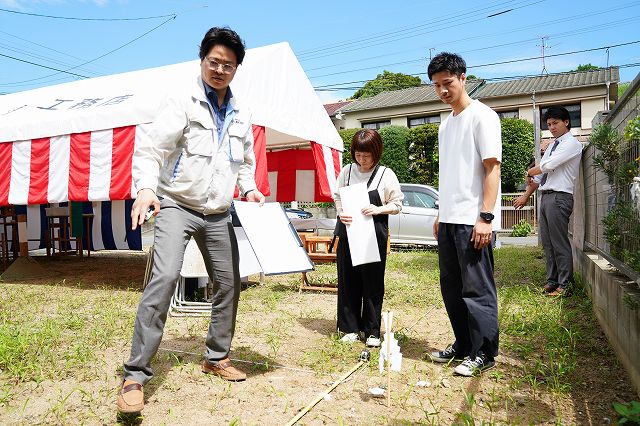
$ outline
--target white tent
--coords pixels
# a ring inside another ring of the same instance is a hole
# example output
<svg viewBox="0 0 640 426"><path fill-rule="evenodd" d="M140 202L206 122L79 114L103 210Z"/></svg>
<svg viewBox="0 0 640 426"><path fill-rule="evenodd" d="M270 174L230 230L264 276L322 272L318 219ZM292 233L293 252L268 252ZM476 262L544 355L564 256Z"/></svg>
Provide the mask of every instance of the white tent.
<svg viewBox="0 0 640 426"><path fill-rule="evenodd" d="M199 60L173 65L89 79L0 96L0 205L38 205L71 201L114 201L115 211L109 213L113 229L124 227L128 214L124 202L136 194L131 177L131 157L135 148L137 131L154 120L165 96L172 90L180 90L199 73ZM288 44L280 43L248 50L243 64L239 68L231 87L234 93L252 112L256 145L257 166L256 179L259 188L270 195L267 200L288 201L327 201L335 187L343 143ZM105 224L95 219L93 226L94 236L105 230ZM33 224L42 221L29 220L30 239L40 231Z"/></svg>

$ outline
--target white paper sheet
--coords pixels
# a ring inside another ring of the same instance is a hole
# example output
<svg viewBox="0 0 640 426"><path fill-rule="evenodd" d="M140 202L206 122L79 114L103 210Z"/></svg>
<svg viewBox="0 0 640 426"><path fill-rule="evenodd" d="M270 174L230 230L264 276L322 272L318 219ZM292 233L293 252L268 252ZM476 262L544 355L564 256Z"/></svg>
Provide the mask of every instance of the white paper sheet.
<svg viewBox="0 0 640 426"><path fill-rule="evenodd" d="M372 216L366 216L361 213L362 208L370 204L366 183L361 183L339 188L343 212L353 218L351 225L347 226L347 232L350 252L353 266L381 261L380 257L373 220Z"/></svg>
<svg viewBox="0 0 640 426"><path fill-rule="evenodd" d="M265 275L281 274L313 270L313 265L304 248L300 244L296 233L279 203L266 203L260 207L258 203L234 201L236 212L257 259Z"/></svg>
<svg viewBox="0 0 640 426"><path fill-rule="evenodd" d="M235 232L238 244L240 258L239 267L240 276L244 278L245 277L262 272L262 269L243 228L239 227L234 227Z"/></svg>

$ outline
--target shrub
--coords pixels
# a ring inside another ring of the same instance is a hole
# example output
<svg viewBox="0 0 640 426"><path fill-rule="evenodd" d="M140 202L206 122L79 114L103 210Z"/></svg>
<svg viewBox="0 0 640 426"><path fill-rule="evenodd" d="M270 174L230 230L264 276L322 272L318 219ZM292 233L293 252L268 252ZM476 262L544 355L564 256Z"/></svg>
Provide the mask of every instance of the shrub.
<svg viewBox="0 0 640 426"><path fill-rule="evenodd" d="M350 148L353 137L360 129L356 128L351 129L343 129L338 131L340 135L343 140L344 146L344 150L342 154L342 166L352 163L350 152Z"/></svg>
<svg viewBox="0 0 640 426"><path fill-rule="evenodd" d="M502 135L502 152L501 179L503 191L508 192L512 192L516 191L519 185L524 182L527 169L533 157L535 146L533 132L533 125L528 121L523 119L509 118L501 119Z"/></svg>
<svg viewBox="0 0 640 426"><path fill-rule="evenodd" d="M525 237L531 234L533 230L533 229L532 225L524 219L521 219L518 223L513 226L511 236L516 237Z"/></svg>
<svg viewBox="0 0 640 426"><path fill-rule="evenodd" d="M393 126L387 126L379 130L380 135L383 141L384 148L381 163L394 171L400 182L408 182L409 176L409 165L407 145L407 136L409 129L403 126L391 125Z"/></svg>
<svg viewBox="0 0 640 426"><path fill-rule="evenodd" d="M426 124L410 129L407 134L407 142L409 162L409 175L408 182L422 184L426 184L438 187L438 130L439 126L436 124Z"/></svg>

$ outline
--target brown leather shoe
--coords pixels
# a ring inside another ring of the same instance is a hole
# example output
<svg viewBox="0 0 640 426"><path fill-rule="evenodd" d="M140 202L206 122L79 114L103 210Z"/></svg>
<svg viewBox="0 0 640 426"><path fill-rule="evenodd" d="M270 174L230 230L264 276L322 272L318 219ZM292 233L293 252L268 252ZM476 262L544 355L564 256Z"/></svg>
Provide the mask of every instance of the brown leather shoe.
<svg viewBox="0 0 640 426"><path fill-rule="evenodd" d="M546 293L550 293L554 291L558 288L558 285L556 284L550 283L546 283L543 288L543 292Z"/></svg>
<svg viewBox="0 0 640 426"><path fill-rule="evenodd" d="M547 294L546 296L551 297L560 297L567 296L567 291L565 288L559 287L553 291Z"/></svg>
<svg viewBox="0 0 640 426"><path fill-rule="evenodd" d="M135 381L125 379L119 392L118 391L117 404L118 410L123 413L136 413L141 411L144 407L144 399L143 386Z"/></svg>
<svg viewBox="0 0 640 426"><path fill-rule="evenodd" d="M232 381L244 381L247 377L245 373L238 369L233 366L228 357L215 363L211 363L205 360L202 365L202 372L208 374L213 374L219 376L225 380Z"/></svg>

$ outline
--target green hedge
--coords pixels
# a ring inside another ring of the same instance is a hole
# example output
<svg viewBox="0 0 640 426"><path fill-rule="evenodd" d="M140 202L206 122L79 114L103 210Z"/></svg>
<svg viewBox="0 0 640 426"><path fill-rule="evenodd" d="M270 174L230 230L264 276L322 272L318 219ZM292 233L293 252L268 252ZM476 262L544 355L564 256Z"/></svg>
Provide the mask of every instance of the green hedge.
<svg viewBox="0 0 640 426"><path fill-rule="evenodd" d="M400 182L408 182L409 176L409 165L407 145L407 134L410 130L403 126L386 126L378 131L383 141L383 153L380 163L392 169L396 174ZM338 131L344 142L344 147L342 164L346 165L353 162L351 158L350 151L351 142L354 135L362 129L344 129Z"/></svg>
<svg viewBox="0 0 640 426"><path fill-rule="evenodd" d="M381 160L381 164L385 165L393 170L397 176L399 181L403 183L408 182L409 176L409 163L407 145L407 136L409 129L403 126L391 125L378 130L383 141L383 154Z"/></svg>
<svg viewBox="0 0 640 426"><path fill-rule="evenodd" d="M525 181L526 172L529 165L534 156L534 149L533 124L524 119L508 118L501 119L502 135L502 157L501 172L502 192L513 192L518 190L518 186Z"/></svg>
<svg viewBox="0 0 640 426"><path fill-rule="evenodd" d="M400 182L426 184L438 187L439 162L438 157L438 124L426 124L411 129L401 126L387 126L378 131L383 139L384 149L381 163L393 169ZM503 192L512 192L517 191L519 185L523 183L527 168L534 153L533 125L525 119L506 118L501 120L502 130L502 154L501 179ZM360 129L346 129L338 131L344 142L343 165L350 164L352 160L349 152L352 138Z"/></svg>
<svg viewBox="0 0 640 426"><path fill-rule="evenodd" d="M438 187L438 124L427 124L410 129L407 134L407 140L408 152L410 160L408 172L409 172L409 183L426 184Z"/></svg>

